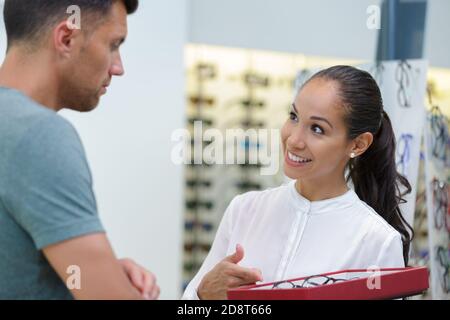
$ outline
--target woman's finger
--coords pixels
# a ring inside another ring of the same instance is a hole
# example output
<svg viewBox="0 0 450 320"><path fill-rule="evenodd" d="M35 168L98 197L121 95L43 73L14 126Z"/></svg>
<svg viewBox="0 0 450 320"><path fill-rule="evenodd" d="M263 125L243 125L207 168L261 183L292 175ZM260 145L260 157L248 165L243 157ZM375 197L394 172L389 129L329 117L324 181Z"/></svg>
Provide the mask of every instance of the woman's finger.
<svg viewBox="0 0 450 320"><path fill-rule="evenodd" d="M242 266L230 264L228 267L227 274L240 279L245 283L254 283L263 280L261 271L258 270L258 269L242 267Z"/></svg>

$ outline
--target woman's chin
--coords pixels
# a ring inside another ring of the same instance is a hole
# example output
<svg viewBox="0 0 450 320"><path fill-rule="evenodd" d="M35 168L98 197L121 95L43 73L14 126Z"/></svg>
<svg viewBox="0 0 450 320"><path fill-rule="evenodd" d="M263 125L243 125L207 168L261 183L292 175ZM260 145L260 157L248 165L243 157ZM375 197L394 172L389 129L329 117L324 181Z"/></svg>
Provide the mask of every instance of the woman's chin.
<svg viewBox="0 0 450 320"><path fill-rule="evenodd" d="M300 178L305 178L306 175L303 173L295 172L294 173L292 169L288 169L285 167L284 166L283 171L285 176L293 180L302 179Z"/></svg>

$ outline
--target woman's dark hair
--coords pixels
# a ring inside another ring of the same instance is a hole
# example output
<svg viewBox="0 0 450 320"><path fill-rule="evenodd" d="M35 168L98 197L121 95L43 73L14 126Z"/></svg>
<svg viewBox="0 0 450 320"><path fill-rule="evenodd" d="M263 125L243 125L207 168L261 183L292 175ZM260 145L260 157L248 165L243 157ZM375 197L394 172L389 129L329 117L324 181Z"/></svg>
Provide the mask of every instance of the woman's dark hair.
<svg viewBox="0 0 450 320"><path fill-rule="evenodd" d="M122 1L126 8L128 15L133 13L138 9L139 0L5 0L3 12L7 37L8 48L16 42L21 42L34 45L40 40L39 36L55 24L61 20L68 17L67 10L71 5L77 5L80 9L83 17L88 16L90 24L94 24L101 20L103 16L107 15L113 5L117 1Z"/></svg>
<svg viewBox="0 0 450 320"><path fill-rule="evenodd" d="M373 133L373 141L369 148L361 155L349 161L347 181L351 178L355 191L360 199L370 206L401 234L403 243L403 254L406 266L408 262L410 243L414 235L414 231L404 218L398 205L407 201L402 197L411 192L411 186L407 179L397 172L395 155L396 151L396 141L390 119L383 109L383 102L379 87L374 79L368 72L349 66L334 66L316 73L310 80L319 78L334 81L338 84L339 97L345 109L345 120L348 130L348 138L353 139L366 132Z"/></svg>

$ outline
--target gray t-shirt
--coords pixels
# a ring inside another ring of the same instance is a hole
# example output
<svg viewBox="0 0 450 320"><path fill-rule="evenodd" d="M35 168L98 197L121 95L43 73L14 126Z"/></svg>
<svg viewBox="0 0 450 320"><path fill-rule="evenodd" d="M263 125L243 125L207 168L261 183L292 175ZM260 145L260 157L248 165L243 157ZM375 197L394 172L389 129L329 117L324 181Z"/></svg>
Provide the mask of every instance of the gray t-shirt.
<svg viewBox="0 0 450 320"><path fill-rule="evenodd" d="M72 238L92 233L105 232L97 214L96 202L92 187L91 174L79 136L71 124L53 111L40 105L18 91L0 87L0 299L71 299L72 297L66 286L49 264L41 250L47 246Z"/></svg>

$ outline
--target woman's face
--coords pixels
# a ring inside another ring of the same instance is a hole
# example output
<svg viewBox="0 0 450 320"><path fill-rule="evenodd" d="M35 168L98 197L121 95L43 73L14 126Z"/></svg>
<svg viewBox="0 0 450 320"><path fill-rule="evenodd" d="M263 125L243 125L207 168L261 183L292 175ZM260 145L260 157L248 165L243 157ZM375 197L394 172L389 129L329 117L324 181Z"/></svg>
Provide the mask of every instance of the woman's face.
<svg viewBox="0 0 450 320"><path fill-rule="evenodd" d="M284 171L287 176L293 179L318 179L328 178L333 179L343 174L351 152L351 142L347 137L347 129L344 122L344 109L338 97L338 86L336 82L323 79L315 78L305 85L298 94L291 108L290 115L283 127L281 132L284 157Z"/></svg>

